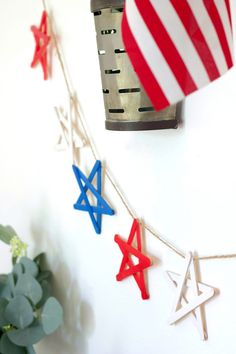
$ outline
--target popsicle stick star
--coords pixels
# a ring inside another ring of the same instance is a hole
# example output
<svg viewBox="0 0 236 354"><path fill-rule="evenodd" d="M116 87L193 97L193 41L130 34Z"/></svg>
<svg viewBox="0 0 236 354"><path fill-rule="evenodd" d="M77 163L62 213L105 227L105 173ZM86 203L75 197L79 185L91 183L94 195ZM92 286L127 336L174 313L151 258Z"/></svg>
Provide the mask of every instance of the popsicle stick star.
<svg viewBox="0 0 236 354"><path fill-rule="evenodd" d="M69 147L71 143L70 134L70 129L71 129L70 125L71 123L69 117L68 119L68 114L64 113L64 110L61 108L55 107L56 114L58 119L61 132L57 142L56 147L59 150L64 150ZM73 141L73 146L76 148L81 148L86 145L86 140L85 138L76 126L73 117L72 117ZM70 114L72 114L71 111Z"/></svg>
<svg viewBox="0 0 236 354"><path fill-rule="evenodd" d="M149 294L147 293L143 270L151 266L151 260L146 256L142 252L141 238L140 231L140 225L137 219L134 219L129 236L127 243L121 239L119 235L115 235L114 240L118 244L123 255L123 257L119 272L116 277L117 281L120 281L129 276L133 276L141 292L142 299L149 299ZM138 263L134 264L132 256L138 258ZM135 241L136 236L136 242L137 246L136 248L132 245Z"/></svg>
<svg viewBox="0 0 236 354"><path fill-rule="evenodd" d="M39 61L41 65L43 70L44 76L44 80L47 80L48 74L47 53L47 47L50 41L50 36L48 36L47 31L47 15L46 11L43 11L39 28L38 29L35 25L31 26L31 30L33 33L35 40L36 46L35 44L35 49L33 59L31 65L32 69L36 66Z"/></svg>
<svg viewBox="0 0 236 354"><path fill-rule="evenodd" d="M93 168L88 178L87 178L77 166L73 165L73 170L79 186L81 191L81 193L77 201L74 205L74 208L81 211L88 211L89 215L95 230L97 234L101 233L102 214L110 215L114 215L114 212L108 204L101 195L102 191L102 185L101 170L102 166L100 161L98 159L95 163ZM91 205L89 199L87 195L87 191L90 191L95 198L97 202L95 206ZM95 176L97 180L97 187L95 188L92 183Z"/></svg>
<svg viewBox="0 0 236 354"><path fill-rule="evenodd" d="M186 257L186 261L185 270L182 275L177 274L173 272L167 271L169 278L172 282L177 288L172 312L169 318L169 324L173 324L177 322L186 316L191 313L193 316L192 318L199 331L201 337L204 341L208 338L206 326L205 319L203 315L203 305L215 295L215 290L214 288L204 284L197 281L194 259L192 253L188 253ZM188 292L191 292L191 297L192 298L188 299Z"/></svg>

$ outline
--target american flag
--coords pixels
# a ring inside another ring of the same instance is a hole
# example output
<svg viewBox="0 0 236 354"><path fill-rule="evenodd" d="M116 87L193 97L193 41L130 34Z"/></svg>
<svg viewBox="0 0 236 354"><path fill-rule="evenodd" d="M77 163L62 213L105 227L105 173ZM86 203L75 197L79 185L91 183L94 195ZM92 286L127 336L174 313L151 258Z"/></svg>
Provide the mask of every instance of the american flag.
<svg viewBox="0 0 236 354"><path fill-rule="evenodd" d="M232 28L230 6L230 0L126 0L122 21L122 35L125 47L135 70L144 88L156 110L160 110L183 99L184 97L206 85L219 77L232 67L233 61Z"/></svg>

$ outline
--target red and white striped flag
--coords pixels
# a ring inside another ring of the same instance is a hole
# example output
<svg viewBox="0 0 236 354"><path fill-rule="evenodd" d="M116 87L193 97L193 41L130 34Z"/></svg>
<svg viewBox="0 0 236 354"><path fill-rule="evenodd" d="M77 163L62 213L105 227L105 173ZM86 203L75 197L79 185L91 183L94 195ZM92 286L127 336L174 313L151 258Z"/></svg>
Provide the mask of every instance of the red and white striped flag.
<svg viewBox="0 0 236 354"><path fill-rule="evenodd" d="M233 64L232 26L229 0L126 0L122 23L122 35L126 50L137 74L155 108L160 110L183 99L187 95L195 91L224 74Z"/></svg>

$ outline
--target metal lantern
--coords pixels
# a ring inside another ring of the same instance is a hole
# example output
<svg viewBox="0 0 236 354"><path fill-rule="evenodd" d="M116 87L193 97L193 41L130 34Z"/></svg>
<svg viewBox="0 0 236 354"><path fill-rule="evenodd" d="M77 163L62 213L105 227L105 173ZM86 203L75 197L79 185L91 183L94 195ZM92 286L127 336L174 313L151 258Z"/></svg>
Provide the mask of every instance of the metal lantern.
<svg viewBox="0 0 236 354"><path fill-rule="evenodd" d="M91 10L94 14L95 24L97 35L97 42L101 73L104 101L106 113L106 121L105 125L107 130L143 130L160 129L177 128L179 105L174 105L158 112L153 108L152 104L144 91L125 51L121 33L121 22L124 3L124 0L91 0Z"/></svg>

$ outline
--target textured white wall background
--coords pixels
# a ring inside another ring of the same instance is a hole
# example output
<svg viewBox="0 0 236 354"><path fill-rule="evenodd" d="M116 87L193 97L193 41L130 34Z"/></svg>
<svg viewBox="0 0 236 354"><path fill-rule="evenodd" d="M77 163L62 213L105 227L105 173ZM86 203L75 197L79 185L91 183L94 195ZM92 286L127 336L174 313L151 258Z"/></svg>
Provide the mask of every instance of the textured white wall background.
<svg viewBox="0 0 236 354"><path fill-rule="evenodd" d="M145 352L149 354L200 354L235 354L236 305L236 283L235 279L236 259L200 262L202 281L219 289L221 294L205 306L209 336L208 342L202 342L190 318L174 326L167 326L167 319L172 307L173 290L165 275L165 269L181 272L183 260L171 252L147 232L145 237L147 253L155 259L155 264L148 272L150 300L142 301L136 284L131 278L118 284L115 279L122 258L119 248L114 242L115 232L128 237L131 220L109 182L105 182L105 195L117 212L114 217L103 216L103 232L100 237L94 233L88 215L75 211L72 206L80 193L72 172L69 154L65 152L57 153L54 148L59 133L53 106L67 104L67 97L61 73L56 58L53 59L53 80L43 82L41 67L31 70L30 65L34 49L34 40L29 26L39 24L42 8L41 1L0 0L0 223L12 225L29 245L30 256L46 250L49 265L55 274L55 291L65 308L65 323L63 327L36 347L38 354L140 354ZM90 131L102 160L106 162L136 213L161 234L184 251L195 250L202 255L236 252L236 225L235 220L236 202L236 142L235 135L236 127L235 110L236 70L232 70L221 79L187 99L185 104L183 125L176 131L123 132L109 132L104 129L104 112L94 26L88 0L50 0L49 4L54 18L73 86L78 96ZM0 244L0 272L8 271L10 264L8 248ZM81 154L81 164L87 171L95 164L89 149L82 149Z"/></svg>

